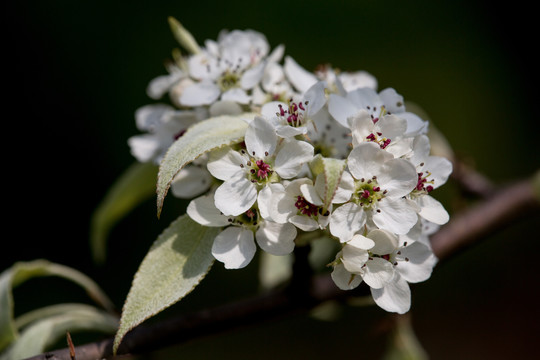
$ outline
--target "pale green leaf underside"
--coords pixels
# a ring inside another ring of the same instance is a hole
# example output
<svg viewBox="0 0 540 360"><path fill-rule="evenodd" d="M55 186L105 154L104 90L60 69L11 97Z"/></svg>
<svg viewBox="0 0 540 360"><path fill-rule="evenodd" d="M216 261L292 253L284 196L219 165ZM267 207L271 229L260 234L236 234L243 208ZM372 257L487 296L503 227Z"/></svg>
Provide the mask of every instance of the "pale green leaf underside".
<svg viewBox="0 0 540 360"><path fill-rule="evenodd" d="M30 357L45 352L52 345L66 336L66 331L72 333L87 330L103 332L109 334L114 333L118 326L118 319L106 312L85 304L61 304L37 310L26 316L34 319L30 324L26 324L29 319L22 321L27 325L6 353L4 353L0 360L15 360Z"/></svg>
<svg viewBox="0 0 540 360"><path fill-rule="evenodd" d="M106 240L111 228L122 218L138 205L144 201L152 197L155 193L155 187L158 170L158 166L151 163L142 163L136 162L132 164L112 186L103 200L92 216L90 243L93 257L96 262L100 263L104 261L106 254Z"/></svg>
<svg viewBox="0 0 540 360"><path fill-rule="evenodd" d="M193 290L209 271L214 259L211 253L211 248L215 237L221 230L217 228L204 227L190 219L187 215L183 215L172 223L157 239L142 262L135 276L130 290L124 305L119 328L114 343L115 352L126 333L144 321L177 302Z"/></svg>
<svg viewBox="0 0 540 360"><path fill-rule="evenodd" d="M316 178L316 176L322 173L324 174L325 184L325 191L323 211L326 211L329 207L337 189L347 161L333 158L325 158L318 153L310 163L310 168Z"/></svg>
<svg viewBox="0 0 540 360"><path fill-rule="evenodd" d="M109 311L113 311L113 305L111 301L93 280L76 270L66 266L61 265L44 260L37 260L29 262L20 262L16 263L10 268L0 274L0 352L14 340L19 336L18 331L15 325L14 318L14 304L12 291L14 287L32 278L44 276L57 276L65 278L74 282L83 287L92 299Z"/></svg>
<svg viewBox="0 0 540 360"><path fill-rule="evenodd" d="M161 212L165 196L173 179L180 170L186 165L207 152L224 146L240 142L244 137L248 124L244 119L251 119L256 115L248 113L238 116L220 116L208 119L197 123L189 128L187 132L181 137L170 147L161 164L158 175L157 190L157 212L159 217Z"/></svg>

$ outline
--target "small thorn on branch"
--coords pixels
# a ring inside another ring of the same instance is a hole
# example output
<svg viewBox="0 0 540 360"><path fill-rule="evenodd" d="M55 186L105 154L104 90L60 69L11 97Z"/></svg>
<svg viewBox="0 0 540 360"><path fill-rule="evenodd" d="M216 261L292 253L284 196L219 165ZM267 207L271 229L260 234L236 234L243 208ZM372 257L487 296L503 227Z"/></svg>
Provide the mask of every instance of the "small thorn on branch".
<svg viewBox="0 0 540 360"><path fill-rule="evenodd" d="M76 360L75 352L75 348L70 334L68 331L66 334L68 346L69 347L69 351L71 359L72 360Z"/></svg>

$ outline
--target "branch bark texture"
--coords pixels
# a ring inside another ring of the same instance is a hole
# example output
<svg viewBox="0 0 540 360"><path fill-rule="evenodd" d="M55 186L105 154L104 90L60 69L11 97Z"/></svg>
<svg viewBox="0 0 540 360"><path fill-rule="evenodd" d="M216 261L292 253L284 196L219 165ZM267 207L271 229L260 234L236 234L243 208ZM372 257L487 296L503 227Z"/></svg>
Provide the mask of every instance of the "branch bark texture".
<svg viewBox="0 0 540 360"><path fill-rule="evenodd" d="M296 284L303 279L309 286L287 286L262 295L185 315L148 326L139 326L127 334L119 348L118 354L140 354L156 350L193 339L290 315L296 313L307 312L315 306L327 300L338 299L353 295L364 295L369 293L369 289L363 286L348 292L339 290L334 284L330 276L293 278L290 284ZM466 248L475 244L489 235L522 218L539 213L540 204L534 193L532 182L528 180L509 185L501 189L494 189L489 183L489 189L483 189L477 185L482 183L487 184L481 176L465 171L461 185L466 189L472 182L474 186L473 193L486 195L477 204L453 216L450 221L431 237L433 251L440 261L444 261ZM76 360L103 359L114 359L112 352L113 337L105 340L76 347L75 352ZM33 356L26 360L72 360L70 348ZM305 257L301 249L297 256L297 261L302 262Z"/></svg>

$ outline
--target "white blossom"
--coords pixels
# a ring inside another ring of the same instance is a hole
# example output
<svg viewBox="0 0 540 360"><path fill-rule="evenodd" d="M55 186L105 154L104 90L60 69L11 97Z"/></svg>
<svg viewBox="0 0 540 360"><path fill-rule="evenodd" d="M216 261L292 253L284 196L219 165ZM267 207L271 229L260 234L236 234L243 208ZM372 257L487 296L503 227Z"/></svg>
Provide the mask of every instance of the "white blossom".
<svg viewBox="0 0 540 360"><path fill-rule="evenodd" d="M135 114L136 125L139 130L147 133L133 136L128 139L132 155L140 162L151 162L159 164L169 147L180 137L184 134L188 127L201 120L206 117L206 113L203 109L187 110L177 110L172 106L165 104L154 104L144 106L138 109Z"/></svg>
<svg viewBox="0 0 540 360"><path fill-rule="evenodd" d="M368 111L374 120L379 118L383 115L392 114L404 119L407 121L406 135L413 136L418 134L427 132L427 121L422 120L418 115L406 111L403 99L394 89L388 88L378 93L373 89L365 87L353 90L348 92L344 95L334 94L330 94L328 107L331 115L344 126L348 126L348 118L355 115L362 110Z"/></svg>
<svg viewBox="0 0 540 360"><path fill-rule="evenodd" d="M428 137L424 135L419 135L414 139L413 148L413 155L409 160L416 166L417 176L417 185L408 197L418 205L419 209L419 215L423 218L438 225L442 225L449 221L449 216L443 205L437 200L430 195L432 191L445 183L452 171L452 163L447 159L442 157L430 155L430 145Z"/></svg>
<svg viewBox="0 0 540 360"><path fill-rule="evenodd" d="M258 193L266 184L279 181L281 179L291 179L299 173L303 164L309 161L313 158L314 151L312 146L306 142L292 139L283 139L279 140L274 128L268 121L261 117L257 117L249 124L244 140L246 148L238 151L228 147L215 152L211 155L207 165L209 171L215 178L225 181L216 189L215 198L215 206L226 215L239 215L250 209L257 199Z"/></svg>
<svg viewBox="0 0 540 360"><path fill-rule="evenodd" d="M368 218L378 227L399 234L407 233L417 221L417 215L414 206L403 197L409 194L417 183L417 176L415 168L409 161L402 159L395 159L393 155L382 149L376 144L369 142L360 144L352 150L347 160L349 172L344 172L340 186L341 194L350 194L348 202L336 208L330 216L330 232L344 242L350 240L354 234L365 225Z"/></svg>
<svg viewBox="0 0 540 360"><path fill-rule="evenodd" d="M273 255L288 255L294 248L294 240L297 234L295 227L291 224L280 224L263 219L255 207L237 216L225 216L215 207L213 197L206 194L193 200L188 204L187 214L195 221L203 225L211 227L225 227L223 231L218 234L214 241L212 248L212 255L228 269L236 269L245 267L251 262L256 252L256 243L265 251Z"/></svg>

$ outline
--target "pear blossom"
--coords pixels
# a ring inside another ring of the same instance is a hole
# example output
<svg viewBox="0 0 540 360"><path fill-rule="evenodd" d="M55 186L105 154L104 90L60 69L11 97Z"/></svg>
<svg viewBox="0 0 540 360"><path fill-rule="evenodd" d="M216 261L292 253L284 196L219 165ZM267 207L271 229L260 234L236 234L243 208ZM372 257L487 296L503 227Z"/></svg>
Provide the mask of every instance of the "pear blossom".
<svg viewBox="0 0 540 360"><path fill-rule="evenodd" d="M428 246L419 241L410 244L400 241L399 237L385 230L376 229L371 231L365 236L357 234L350 240L344 244L342 250L337 254L332 277L337 286L343 289L348 290L358 286L363 280L369 286L375 303L385 310L390 312L405 313L410 309L411 299L410 289L408 283L414 283L424 281L430 277L433 268L437 260Z"/></svg>
<svg viewBox="0 0 540 360"><path fill-rule="evenodd" d="M335 209L331 215L329 227L331 234L339 238L341 242L347 241L370 220L378 227L399 234L407 233L417 222L417 216L415 208L410 202L403 197L409 194L417 184L417 176L415 168L409 161L402 159L395 159L392 154L380 148L380 146L371 142L360 144L352 150L347 159L349 172L344 171L340 185L342 194L349 194L349 200Z"/></svg>
<svg viewBox="0 0 540 360"><path fill-rule="evenodd" d="M389 114L393 114L406 120L407 126L405 134L411 136L427 132L427 121L422 120L418 115L406 111L403 99L393 88L387 88L378 93L373 89L365 87L353 90L348 92L344 95L336 94L330 94L328 105L329 111L334 118L344 126L348 126L348 118L355 115L361 110L368 111L374 120L380 118L381 115Z"/></svg>
<svg viewBox="0 0 540 360"><path fill-rule="evenodd" d="M190 77L195 81L191 84L185 87L180 95L179 102L185 106L194 106L209 105L219 100L235 102L241 104L249 104L252 100L250 93L261 81L265 72L266 60L269 50L269 45L264 35L252 30L235 30L231 32L222 32L219 36L217 42L208 39L200 52L190 57L187 61L187 65ZM279 48L278 53L283 51Z"/></svg>
<svg viewBox="0 0 540 360"><path fill-rule="evenodd" d="M406 109L403 97L392 88L377 91L377 79L366 71L342 71L329 65L318 66L312 73L285 53L283 44L272 50L264 34L249 30L221 31L216 40L206 40L185 56L173 52L174 61L166 64L168 74L155 77L147 87L147 95L156 101L168 93L173 106L160 103L141 107L135 114L137 128L144 133L127 139L131 152L138 161L159 164L169 148L194 123L223 115L239 116L247 112L257 114L245 120L248 124L242 141L205 152L185 166L171 181L170 188L174 196L190 200L186 213L191 219L204 226L222 228L212 243L211 254L228 269L244 268L250 263L259 248L272 255L287 255L293 251L299 231L333 237L340 248L332 264L331 278L340 289L349 290L366 283L376 304L387 312L406 313L412 304L409 284L429 279L437 260L431 249L429 237L450 218L442 204L431 196L432 191L446 182L452 170L451 161L430 154L430 142L426 135L428 122ZM310 163L316 154L324 160Z"/></svg>
<svg viewBox="0 0 540 360"><path fill-rule="evenodd" d="M356 114L348 118L348 123L351 130L352 142L352 146L354 147L363 142L373 142L394 155L394 157L401 157L408 154L412 151L412 144L413 138L405 136L408 122L404 119L394 115L390 115L386 114L383 107L381 116L377 118L373 118L367 110L362 109Z"/></svg>
<svg viewBox="0 0 540 360"><path fill-rule="evenodd" d="M211 154L207 166L210 173L216 178L224 181L215 191L215 206L225 214L237 216L249 210L257 200L259 190L263 189L267 184L280 181L280 179L290 179L296 176L301 170L303 164L311 160L314 154L313 146L306 142L292 139L279 139L273 126L265 119L261 117L256 117L249 125L245 135L245 149L238 151L231 148L223 148Z"/></svg>
<svg viewBox="0 0 540 360"><path fill-rule="evenodd" d="M150 105L146 105L138 109L135 114L136 125L139 130L147 133L133 136L127 140L132 154L139 162L152 162L158 165L169 147L173 144L175 140L182 136L189 126L207 117L207 114L204 109L184 110L177 110L172 106L165 104L154 104Z"/></svg>
<svg viewBox="0 0 540 360"><path fill-rule="evenodd" d="M430 143L428 137L424 135L419 135L414 139L413 148L413 154L409 160L416 166L417 172L417 185L408 197L420 207L419 214L422 218L439 225L442 225L449 221L449 216L443 205L437 200L430 195L432 191L445 183L452 171L452 163L447 159L442 157L430 155Z"/></svg>
<svg viewBox="0 0 540 360"><path fill-rule="evenodd" d="M366 71L361 70L353 72L343 71L334 68L327 64L318 67L315 71L315 76L320 80L325 82L330 92L344 95L348 92L360 88L367 87L376 90L378 85L377 79L372 75Z"/></svg>
<svg viewBox="0 0 540 360"><path fill-rule="evenodd" d="M306 134L309 128L313 128L313 120L310 118L315 114L325 105L326 101L324 93L325 85L321 81L312 85L304 95L301 101L295 102L293 98L289 99L287 104L277 101L270 102L263 105L261 111L262 115L272 122L276 129L276 133L281 137L287 138Z"/></svg>
<svg viewBox="0 0 540 360"><path fill-rule="evenodd" d="M276 184L271 188L269 187L264 190L270 193L266 195L271 198L271 203L268 208L267 217L278 223L290 223L304 231L312 231L320 229L324 229L328 225L330 210L324 210L324 203L322 199L324 195L324 176L318 175L315 185L310 178L301 178L292 180L284 185L280 184Z"/></svg>
<svg viewBox="0 0 540 360"><path fill-rule="evenodd" d="M245 267L250 263L256 252L256 242L261 249L273 255L286 255L292 252L294 248L294 241L297 235L296 228L291 224L280 224L263 219L256 207L252 208L237 216L226 216L215 207L213 197L209 195L204 195L191 201L187 208L187 214L195 221L205 226L214 227L224 227L223 231L218 234L214 240L211 252L216 259L224 264L226 269L236 269Z"/></svg>

